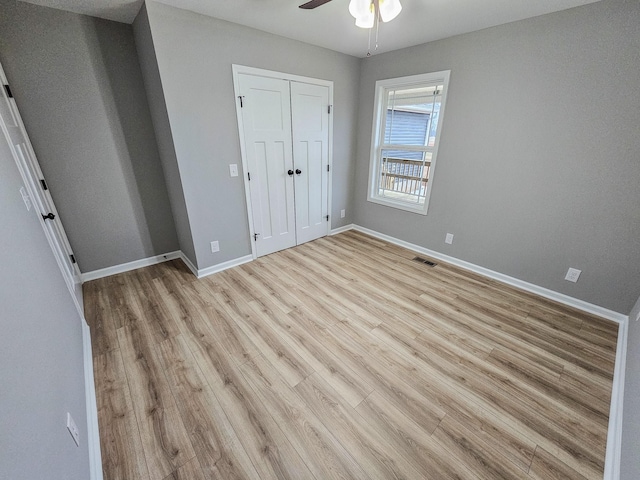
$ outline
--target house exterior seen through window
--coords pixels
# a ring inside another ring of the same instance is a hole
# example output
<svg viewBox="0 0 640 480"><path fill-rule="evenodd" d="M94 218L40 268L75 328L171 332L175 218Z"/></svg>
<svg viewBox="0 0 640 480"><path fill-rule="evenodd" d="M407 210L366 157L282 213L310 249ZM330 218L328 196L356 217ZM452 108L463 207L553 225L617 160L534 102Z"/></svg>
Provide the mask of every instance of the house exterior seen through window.
<svg viewBox="0 0 640 480"><path fill-rule="evenodd" d="M449 71L379 81L376 83L375 118L372 140L370 172L369 201L423 214L427 213L429 199L433 178L449 76Z"/></svg>

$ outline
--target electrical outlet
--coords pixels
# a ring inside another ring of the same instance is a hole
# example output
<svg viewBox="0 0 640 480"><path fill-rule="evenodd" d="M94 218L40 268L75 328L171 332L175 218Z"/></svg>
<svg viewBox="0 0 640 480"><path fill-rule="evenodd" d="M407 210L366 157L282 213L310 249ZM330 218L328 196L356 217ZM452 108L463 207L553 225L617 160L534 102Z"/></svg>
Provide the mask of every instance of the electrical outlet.
<svg viewBox="0 0 640 480"><path fill-rule="evenodd" d="M212 241L211 244L211 252L214 253L219 252L220 250L219 245L219 241Z"/></svg>
<svg viewBox="0 0 640 480"><path fill-rule="evenodd" d="M452 244L453 242L454 235L450 233L447 233L445 239L445 243L448 244Z"/></svg>
<svg viewBox="0 0 640 480"><path fill-rule="evenodd" d="M79 431L77 426L70 413L68 411L67 413L67 421L66 426L72 437L77 446L79 446Z"/></svg>
<svg viewBox="0 0 640 480"><path fill-rule="evenodd" d="M572 282L577 282L581 273L581 270L576 269L572 268L569 268L565 277L565 280Z"/></svg>
<svg viewBox="0 0 640 480"><path fill-rule="evenodd" d="M237 164L231 164L229 165L230 175L232 177L237 177L238 175L238 168Z"/></svg>
<svg viewBox="0 0 640 480"><path fill-rule="evenodd" d="M347 215L346 214L345 209L342 209L340 213L342 219L343 218Z"/></svg>

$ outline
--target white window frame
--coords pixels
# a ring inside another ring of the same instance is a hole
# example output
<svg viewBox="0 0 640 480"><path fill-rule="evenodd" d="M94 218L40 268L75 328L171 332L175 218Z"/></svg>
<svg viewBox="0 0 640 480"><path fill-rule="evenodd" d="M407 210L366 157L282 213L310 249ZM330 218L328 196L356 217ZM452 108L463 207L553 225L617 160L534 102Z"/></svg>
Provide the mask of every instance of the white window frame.
<svg viewBox="0 0 640 480"><path fill-rule="evenodd" d="M411 212L427 215L430 198L434 179L437 156L442 131L450 74L450 70L402 77L376 81L375 92L374 115L373 121L370 157L368 196L367 201ZM432 152L431 164L424 204L414 204L399 199L395 199L378 195L378 182L381 164L380 157L382 151L386 117L386 92L392 89L435 85L440 84L444 85L434 146L427 150Z"/></svg>

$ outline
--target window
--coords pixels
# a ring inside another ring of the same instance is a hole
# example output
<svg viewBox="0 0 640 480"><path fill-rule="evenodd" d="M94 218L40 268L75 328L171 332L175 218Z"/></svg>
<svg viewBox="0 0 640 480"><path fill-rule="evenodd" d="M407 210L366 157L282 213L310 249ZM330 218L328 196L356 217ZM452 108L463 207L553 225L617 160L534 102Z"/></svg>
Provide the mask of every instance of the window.
<svg viewBox="0 0 640 480"><path fill-rule="evenodd" d="M450 71L434 73L384 80L376 82L376 91L370 167L369 201L426 215L432 185Z"/></svg>

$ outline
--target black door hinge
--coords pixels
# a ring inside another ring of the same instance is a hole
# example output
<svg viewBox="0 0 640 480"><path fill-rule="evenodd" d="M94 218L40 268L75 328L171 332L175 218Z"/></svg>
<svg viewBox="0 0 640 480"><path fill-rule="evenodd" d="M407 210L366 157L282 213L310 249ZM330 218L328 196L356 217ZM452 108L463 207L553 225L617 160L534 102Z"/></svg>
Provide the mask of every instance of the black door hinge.
<svg viewBox="0 0 640 480"><path fill-rule="evenodd" d="M238 96L238 98L240 101L240 107L243 108L243 106L244 96Z"/></svg>
<svg viewBox="0 0 640 480"><path fill-rule="evenodd" d="M327 165L327 172L331 171L330 170L330 165Z"/></svg>
<svg viewBox="0 0 640 480"><path fill-rule="evenodd" d="M326 215L326 220L329 221L330 216L328 215Z"/></svg>
<svg viewBox="0 0 640 480"><path fill-rule="evenodd" d="M328 105L328 114L331 114L332 105Z"/></svg>
<svg viewBox="0 0 640 480"><path fill-rule="evenodd" d="M76 260L73 254L70 254L69 256L71 260L72 263L75 264L76 264Z"/></svg>
<svg viewBox="0 0 640 480"><path fill-rule="evenodd" d="M254 233L253 235L254 237L254 241L257 241L258 236L260 236L260 234L259 233Z"/></svg>
<svg viewBox="0 0 640 480"><path fill-rule="evenodd" d="M44 190L48 190L47 184L46 183L44 179L41 179L40 182L43 189Z"/></svg>
<svg viewBox="0 0 640 480"><path fill-rule="evenodd" d="M9 85L4 85L5 90L8 97L9 98L13 98L12 92Z"/></svg>
<svg viewBox="0 0 640 480"><path fill-rule="evenodd" d="M249 182L250 180L251 182L250 172L247 172Z"/></svg>

